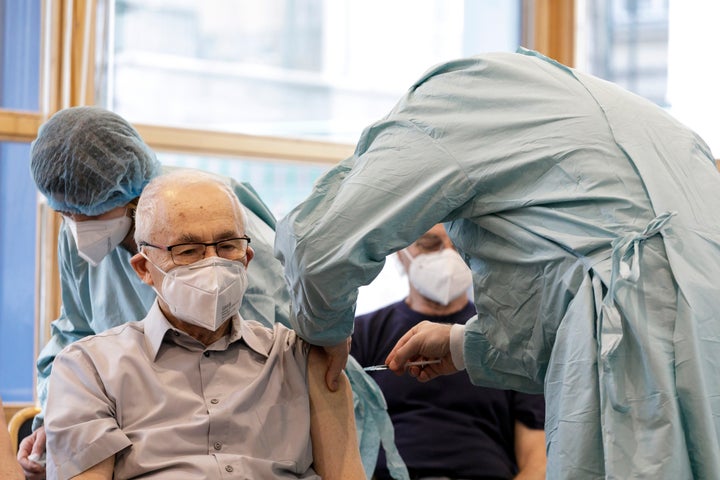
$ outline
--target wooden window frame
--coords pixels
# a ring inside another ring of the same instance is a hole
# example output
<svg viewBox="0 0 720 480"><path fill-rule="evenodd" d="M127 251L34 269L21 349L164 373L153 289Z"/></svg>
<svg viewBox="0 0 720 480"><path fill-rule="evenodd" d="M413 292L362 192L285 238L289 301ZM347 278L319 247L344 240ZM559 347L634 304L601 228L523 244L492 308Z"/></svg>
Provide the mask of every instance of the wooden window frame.
<svg viewBox="0 0 720 480"><path fill-rule="evenodd" d="M523 0L523 6L526 19L525 23L530 25L525 27L526 42L530 47L559 62L570 67L575 65L575 0Z"/></svg>

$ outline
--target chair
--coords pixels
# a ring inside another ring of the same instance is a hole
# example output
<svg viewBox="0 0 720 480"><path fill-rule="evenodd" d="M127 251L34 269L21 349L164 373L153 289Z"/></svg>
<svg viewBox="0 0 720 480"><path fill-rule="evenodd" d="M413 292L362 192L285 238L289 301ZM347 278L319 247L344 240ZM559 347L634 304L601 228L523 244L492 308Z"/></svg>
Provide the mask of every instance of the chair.
<svg viewBox="0 0 720 480"><path fill-rule="evenodd" d="M10 435L13 450L16 454L20 443L24 438L32 433L32 424L35 416L40 413L41 409L35 406L23 408L15 413L10 419L8 423L8 428Z"/></svg>

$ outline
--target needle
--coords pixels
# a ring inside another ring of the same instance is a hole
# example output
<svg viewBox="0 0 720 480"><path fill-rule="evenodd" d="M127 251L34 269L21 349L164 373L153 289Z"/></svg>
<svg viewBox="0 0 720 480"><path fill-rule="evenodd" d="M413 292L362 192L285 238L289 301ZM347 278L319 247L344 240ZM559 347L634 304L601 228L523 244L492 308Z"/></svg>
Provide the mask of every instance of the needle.
<svg viewBox="0 0 720 480"><path fill-rule="evenodd" d="M439 358L434 360L430 360L407 362L405 365L406 368L412 366L423 366L433 364L438 364L442 361ZM380 371L389 369L388 365L380 364L381 365L376 365L363 368L364 371Z"/></svg>

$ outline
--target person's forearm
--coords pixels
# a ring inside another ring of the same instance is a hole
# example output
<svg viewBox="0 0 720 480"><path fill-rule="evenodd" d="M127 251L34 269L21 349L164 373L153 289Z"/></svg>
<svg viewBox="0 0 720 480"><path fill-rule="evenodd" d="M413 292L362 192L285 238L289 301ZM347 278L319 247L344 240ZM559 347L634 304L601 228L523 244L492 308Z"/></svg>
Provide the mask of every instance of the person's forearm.
<svg viewBox="0 0 720 480"><path fill-rule="evenodd" d="M545 480L546 477L545 466L544 464L536 467L531 466L519 472L514 478L514 480Z"/></svg>
<svg viewBox="0 0 720 480"><path fill-rule="evenodd" d="M20 466L15 459L15 455L12 449L9 435L7 433L8 431L6 419L4 413L4 408L0 397L0 478L10 480L24 480L24 476Z"/></svg>
<svg viewBox="0 0 720 480"><path fill-rule="evenodd" d="M114 455L113 455L78 475L73 477L73 480L112 480L114 467Z"/></svg>
<svg viewBox="0 0 720 480"><path fill-rule="evenodd" d="M521 422L516 421L515 428L515 452L519 470L515 480L543 480L546 476L546 458L545 435L543 430L534 428L529 428Z"/></svg>
<svg viewBox="0 0 720 480"><path fill-rule="evenodd" d="M0 478L7 480L24 480L25 476L11 451L9 449L0 454Z"/></svg>

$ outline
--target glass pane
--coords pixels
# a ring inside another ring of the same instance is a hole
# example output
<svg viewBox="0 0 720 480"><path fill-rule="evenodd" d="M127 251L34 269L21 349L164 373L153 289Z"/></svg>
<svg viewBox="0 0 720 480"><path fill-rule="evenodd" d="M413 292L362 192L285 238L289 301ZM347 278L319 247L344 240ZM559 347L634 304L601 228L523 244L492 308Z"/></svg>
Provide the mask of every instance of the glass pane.
<svg viewBox="0 0 720 480"><path fill-rule="evenodd" d="M196 168L233 178L238 181L250 183L271 210L278 220L309 195L313 184L330 166L317 164L297 163L255 159L238 159L207 157L177 154L159 153L157 158L165 165L172 166Z"/></svg>
<svg viewBox="0 0 720 480"><path fill-rule="evenodd" d="M717 86L717 79L720 74L720 59L715 51L715 24L720 12L720 2L702 2L702 8L697 3L663 0L586 0L579 3L578 56L576 66L580 69L614 82L659 104L702 136L717 158L720 154L720 135L715 117L720 109L720 92Z"/></svg>
<svg viewBox="0 0 720 480"><path fill-rule="evenodd" d="M134 122L164 124L256 134L355 142L364 126L384 116L404 91L432 65L442 61L491 50L515 50L520 42L520 0L505 1L489 0L245 0L116 0L105 42L106 63L100 62L105 81L100 82L99 102Z"/></svg>
<svg viewBox="0 0 720 480"><path fill-rule="evenodd" d="M697 131L710 146L716 159L720 157L720 131L717 118L720 111L720 90L717 85L720 74L720 58L717 53L717 21L720 16L720 2L685 2L673 1L670 6L668 67L668 95L671 112L682 121Z"/></svg>
<svg viewBox="0 0 720 480"><path fill-rule="evenodd" d="M0 394L5 402L32 402L34 395L33 379L34 367L34 316L35 268L36 190L30 174L29 161L29 144L0 143Z"/></svg>
<svg viewBox="0 0 720 480"><path fill-rule="evenodd" d="M668 14L667 1L646 2L621 0L603 1L592 0L587 2L587 30L584 37L587 41L580 47L587 53L583 65L579 65L582 69L620 85L663 106L667 105L667 88Z"/></svg>
<svg viewBox="0 0 720 480"><path fill-rule="evenodd" d="M35 111L39 110L39 69L41 0L0 0L0 108Z"/></svg>

